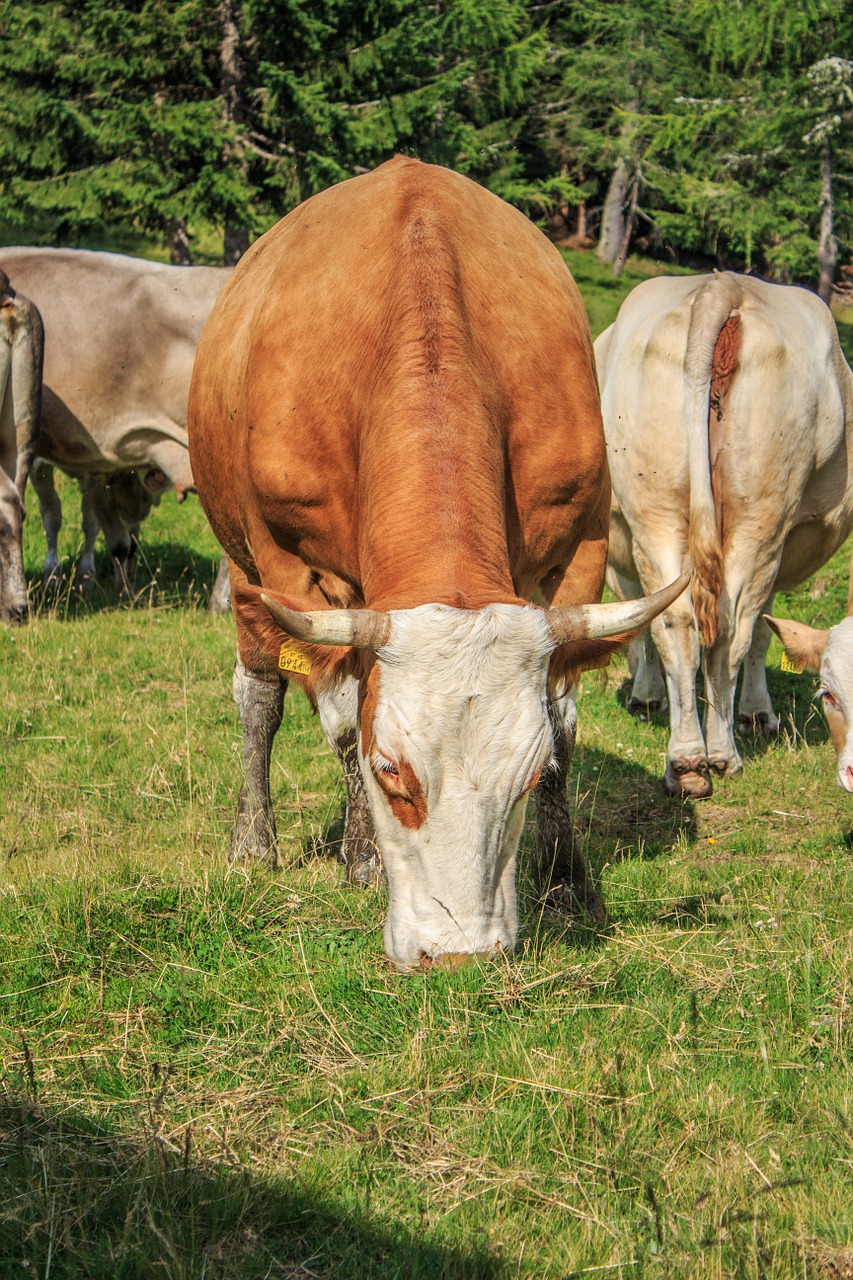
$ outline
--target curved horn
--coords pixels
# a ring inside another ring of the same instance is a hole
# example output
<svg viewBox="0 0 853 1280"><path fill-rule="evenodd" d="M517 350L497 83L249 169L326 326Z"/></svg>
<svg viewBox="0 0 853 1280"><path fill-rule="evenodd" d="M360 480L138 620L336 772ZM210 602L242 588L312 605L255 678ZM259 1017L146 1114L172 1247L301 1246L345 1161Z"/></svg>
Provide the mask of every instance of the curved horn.
<svg viewBox="0 0 853 1280"><path fill-rule="evenodd" d="M668 607L684 591L690 580L690 574L683 574L673 583L649 596L615 603L570 606L550 610L547 615L554 640L557 645L573 640L608 637L643 628L658 614Z"/></svg>
<svg viewBox="0 0 853 1280"><path fill-rule="evenodd" d="M387 643L392 623L388 614L374 611L337 609L301 612L289 609L262 592L261 599L273 618L284 631L296 639L308 643L323 645L378 649Z"/></svg>

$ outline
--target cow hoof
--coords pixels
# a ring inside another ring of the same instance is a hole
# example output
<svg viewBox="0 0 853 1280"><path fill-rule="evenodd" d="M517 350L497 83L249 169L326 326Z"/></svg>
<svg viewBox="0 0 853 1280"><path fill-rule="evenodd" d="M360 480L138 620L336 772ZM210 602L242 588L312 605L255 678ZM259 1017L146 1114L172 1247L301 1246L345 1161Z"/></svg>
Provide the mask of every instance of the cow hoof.
<svg viewBox="0 0 853 1280"><path fill-rule="evenodd" d="M631 696L627 704L628 712L642 721L647 721L657 714L661 714L667 710L668 706L666 699L655 699L647 701Z"/></svg>
<svg viewBox="0 0 853 1280"><path fill-rule="evenodd" d="M733 777L739 775L743 770L743 763L739 756L734 758L728 757L710 757L708 763L710 769L719 776Z"/></svg>
<svg viewBox="0 0 853 1280"><path fill-rule="evenodd" d="M737 724L738 731L741 735L770 736L776 734L779 729L779 720L774 714L761 711L753 715L739 714Z"/></svg>
<svg viewBox="0 0 853 1280"><path fill-rule="evenodd" d="M589 884L574 884L568 881L559 881L552 884L544 895L543 902L546 907L564 914L576 915L585 913L596 926L605 926L607 922L606 911L602 900L593 887Z"/></svg>
<svg viewBox="0 0 853 1280"><path fill-rule="evenodd" d="M688 760L668 760L664 781L664 786L667 794L673 797L684 797L692 799L708 798L712 793L712 783L708 773L708 762L702 757Z"/></svg>
<svg viewBox="0 0 853 1280"><path fill-rule="evenodd" d="M84 573L75 575L74 584L74 589L83 596L87 598L91 596L95 583L95 578L93 574L87 573Z"/></svg>
<svg viewBox="0 0 853 1280"><path fill-rule="evenodd" d="M264 820L253 823L239 815L232 832L228 861L233 863L250 860L265 862L272 870L278 866L276 838L275 830Z"/></svg>

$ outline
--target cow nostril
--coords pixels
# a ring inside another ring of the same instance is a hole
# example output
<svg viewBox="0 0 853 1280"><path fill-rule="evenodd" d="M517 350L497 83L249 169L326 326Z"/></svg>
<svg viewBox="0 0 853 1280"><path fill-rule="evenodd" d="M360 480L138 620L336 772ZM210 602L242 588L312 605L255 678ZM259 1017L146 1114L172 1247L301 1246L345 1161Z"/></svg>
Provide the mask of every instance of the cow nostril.
<svg viewBox="0 0 853 1280"><path fill-rule="evenodd" d="M845 789L849 792L853 793L853 765L848 765L845 771L843 782Z"/></svg>

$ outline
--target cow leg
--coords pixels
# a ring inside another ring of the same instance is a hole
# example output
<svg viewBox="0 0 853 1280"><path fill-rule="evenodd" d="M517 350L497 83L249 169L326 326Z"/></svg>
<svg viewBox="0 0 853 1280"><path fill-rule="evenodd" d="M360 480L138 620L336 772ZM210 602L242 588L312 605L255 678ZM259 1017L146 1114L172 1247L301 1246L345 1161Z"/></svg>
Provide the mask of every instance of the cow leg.
<svg viewBox="0 0 853 1280"><path fill-rule="evenodd" d="M80 479L79 484L81 499L81 522L84 540L83 550L75 574L75 587L85 595L90 594L96 581L96 574L94 558L94 550L99 530L99 524L91 493L86 479Z"/></svg>
<svg viewBox="0 0 853 1280"><path fill-rule="evenodd" d="M577 728L576 689L572 688L566 695L549 697L549 712L554 742L554 765L544 772L536 790L537 822L534 852L534 875L538 892L550 907L573 910L582 906L596 922L603 923L606 917L603 904L593 885L577 842L571 819L568 781Z"/></svg>
<svg viewBox="0 0 853 1280"><path fill-rule="evenodd" d="M738 705L738 731L744 734L750 732L761 735L768 735L778 732L779 722L772 704L767 686L766 671L766 657L772 633L760 614L753 628L752 642L742 667L742 681ZM761 608L761 614L772 613L774 596L772 594Z"/></svg>
<svg viewBox="0 0 853 1280"><path fill-rule="evenodd" d="M664 784L668 795L698 799L708 797L712 792L706 748L698 713L696 690L696 679L700 658L699 638L690 603L682 597L651 623L651 636L665 669L670 711L670 736Z"/></svg>
<svg viewBox="0 0 853 1280"><path fill-rule="evenodd" d="M666 691L660 660L648 630L630 644L628 658L629 670L634 682L627 705L628 712L642 720L649 719L653 714L665 712L668 706ZM608 566L608 583L622 599L633 599L642 596L642 588L639 581L618 570L612 564Z"/></svg>
<svg viewBox="0 0 853 1280"><path fill-rule="evenodd" d="M631 695L627 704L628 711L642 720L648 720L652 715L665 712L668 708L667 692L659 657L649 629L633 641L629 653L629 665L636 660L636 667Z"/></svg>
<svg viewBox="0 0 853 1280"><path fill-rule="evenodd" d="M357 740L357 682L350 677L331 690L320 694L317 699L318 710L325 735L341 764L346 788L346 807L342 857L346 865L347 879L352 883L373 887L381 882L382 866L372 818L370 814L358 759Z"/></svg>
<svg viewBox="0 0 853 1280"><path fill-rule="evenodd" d="M62 524L62 512L61 503L55 487L53 466L41 458L36 458L30 473L30 481L37 496L47 544L47 550L43 575L43 582L47 585L58 580L60 576L60 566L58 552L58 539Z"/></svg>
<svg viewBox="0 0 853 1280"><path fill-rule="evenodd" d="M25 622L28 615L28 601L21 540L24 509L16 485L4 469L0 466L0 622Z"/></svg>
<svg viewBox="0 0 853 1280"><path fill-rule="evenodd" d="M249 858L266 860L273 868L277 863L275 823L271 800L269 774L272 745L281 721L287 683L276 677L266 679L248 670L238 655L233 678L233 692L241 722L243 779L231 841L230 860Z"/></svg>

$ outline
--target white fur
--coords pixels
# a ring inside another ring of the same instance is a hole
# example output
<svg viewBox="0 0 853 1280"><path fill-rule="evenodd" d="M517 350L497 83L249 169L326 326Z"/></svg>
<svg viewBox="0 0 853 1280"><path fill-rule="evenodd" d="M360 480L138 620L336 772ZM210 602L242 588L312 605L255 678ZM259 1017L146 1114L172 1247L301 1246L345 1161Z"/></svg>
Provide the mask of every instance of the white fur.
<svg viewBox="0 0 853 1280"><path fill-rule="evenodd" d="M837 769L837 778L839 785L849 792L853 792L853 770L853 617L848 617L829 630L827 643L821 663L821 679L823 688L831 694L839 711L843 716L847 733L844 746L838 754Z"/></svg>
<svg viewBox="0 0 853 1280"><path fill-rule="evenodd" d="M417 774L427 806L427 818L418 830L407 829L397 820L364 752L372 744L359 740L359 758L389 886L389 907L385 933L386 951L403 968L445 953L478 953L513 947L517 930L515 864L526 804L525 791L535 773L548 765L554 748L547 710L546 673L553 644L544 612L535 608L494 604L475 612L428 604L409 611L393 611L389 643L378 651L380 687L374 722L374 748L395 763L404 758Z"/></svg>

